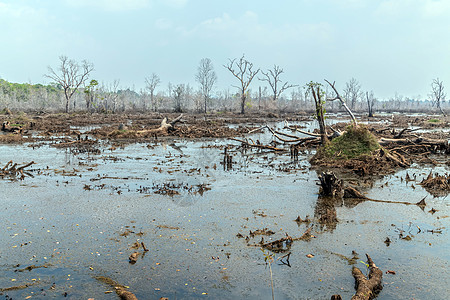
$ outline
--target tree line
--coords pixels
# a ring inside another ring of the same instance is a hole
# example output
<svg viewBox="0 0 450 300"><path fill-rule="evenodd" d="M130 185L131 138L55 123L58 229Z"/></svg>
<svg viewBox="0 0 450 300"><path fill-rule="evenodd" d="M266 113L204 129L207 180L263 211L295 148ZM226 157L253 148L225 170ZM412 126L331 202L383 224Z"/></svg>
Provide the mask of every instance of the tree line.
<svg viewBox="0 0 450 300"><path fill-rule="evenodd" d="M5 108L28 111L62 111L66 112L79 111L113 113L128 111L180 112L237 111L243 114L247 111L271 111L278 112L315 111L314 96L308 92L310 83L303 86L290 83L282 79L284 71L280 66L274 65L272 69L262 70L256 67L242 55L242 57L228 60L223 66L235 80L236 84L221 91L216 90L217 78L212 61L208 57L200 60L195 77L198 86L197 90L188 84L173 84L169 82L166 88L161 87L161 78L155 72L145 78L145 88L138 91L128 88L121 88L118 78L111 83L102 83L90 77L95 65L83 59L80 63L65 56L60 56L60 65L55 69L49 66L45 77L51 80L49 85L21 83L12 83L0 78L0 105ZM436 110L445 115L447 105L443 82L439 78L433 79L427 100L407 98L397 94L388 99L378 100L373 91L364 90L356 78L350 78L341 92L343 100L352 111L365 112L371 117L377 111L394 111L419 112ZM341 102L325 101L326 110L335 112L344 110ZM327 85L324 89L324 99L333 92ZM257 82L267 84L253 89Z"/></svg>

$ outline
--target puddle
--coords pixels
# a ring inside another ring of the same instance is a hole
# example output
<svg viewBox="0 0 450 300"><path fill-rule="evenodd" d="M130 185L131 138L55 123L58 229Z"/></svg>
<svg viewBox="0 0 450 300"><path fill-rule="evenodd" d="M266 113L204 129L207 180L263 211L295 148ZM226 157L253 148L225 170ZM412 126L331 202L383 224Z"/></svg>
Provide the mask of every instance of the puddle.
<svg viewBox="0 0 450 300"><path fill-rule="evenodd" d="M158 299L162 297L185 299L269 299L271 294L269 268L265 265L263 252L257 247L250 247L237 234L248 235L250 231L267 228L276 234L264 238L268 241L288 235L300 237L309 226L293 222L298 216L316 218L321 205L317 199L316 171L310 171L306 156L300 156L298 161L292 161L288 154L280 155L265 153L230 151L234 162L229 170L223 166L223 146L239 144L229 140L188 141L176 139L157 144L131 144L111 150L102 144L100 154L82 153L75 155L69 150L44 145L34 150L26 145L0 145L0 166L11 160L20 163L35 161L35 178L28 177L21 181L0 180L2 233L0 237L1 249L0 288L30 284L27 288L2 293L13 298L46 297L61 298L66 292L69 299L111 299L111 287L94 278L103 275L127 287L140 299ZM413 167L408 172L417 174L417 181L405 183L406 170L377 181L365 196L375 199L416 203L426 195L427 205L423 211L419 206L366 201L358 204L335 203L338 223L330 227L314 226L312 232L316 237L308 241L295 241L290 248L290 267L276 263L272 266L276 299L326 299L338 293L348 300L354 292L354 283L349 262L353 250L359 254L354 263L364 271L364 254L368 252L382 271L393 270L397 275L383 274L383 290L377 299L443 299L450 281L446 274L449 267L449 198L432 198L418 183L431 169ZM138 257L136 264L130 264L127 257L136 250L129 249L136 242L144 242L149 251ZM254 133L264 144L272 138L269 133ZM172 195L154 192L164 186L177 192ZM47 268L39 268L21 272L14 270L47 264ZM196 188L201 185L206 188L201 192Z"/></svg>

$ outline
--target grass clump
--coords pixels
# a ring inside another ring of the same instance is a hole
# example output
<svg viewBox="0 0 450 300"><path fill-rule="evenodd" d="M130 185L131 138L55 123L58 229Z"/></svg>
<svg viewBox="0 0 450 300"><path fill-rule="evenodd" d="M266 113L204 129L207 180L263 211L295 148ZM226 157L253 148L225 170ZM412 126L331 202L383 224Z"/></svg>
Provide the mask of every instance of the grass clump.
<svg viewBox="0 0 450 300"><path fill-rule="evenodd" d="M438 123L441 121L438 119L434 119L436 118L428 120L428 122L433 123Z"/></svg>
<svg viewBox="0 0 450 300"><path fill-rule="evenodd" d="M321 156L321 158L334 159L351 159L361 157L359 156L370 154L371 152L380 148L380 146L375 137L365 126L360 125L358 126L350 125L342 135L334 139L319 149L317 155Z"/></svg>

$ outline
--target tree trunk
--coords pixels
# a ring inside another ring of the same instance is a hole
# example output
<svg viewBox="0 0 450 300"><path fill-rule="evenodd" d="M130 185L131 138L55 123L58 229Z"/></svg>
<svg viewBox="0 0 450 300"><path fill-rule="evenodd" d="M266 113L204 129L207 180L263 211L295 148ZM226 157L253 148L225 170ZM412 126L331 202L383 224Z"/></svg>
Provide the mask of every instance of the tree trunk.
<svg viewBox="0 0 450 300"><path fill-rule="evenodd" d="M66 99L65 112L68 113L69 111L69 100L67 97Z"/></svg>
<svg viewBox="0 0 450 300"><path fill-rule="evenodd" d="M357 290L355 294L351 299L354 300L366 300L373 299L378 292L382 289L382 277L383 273L375 264L368 254L366 254L370 271L369 272L368 279L364 276L360 269L353 267L352 274L355 279L355 284Z"/></svg>
<svg viewBox="0 0 450 300"><path fill-rule="evenodd" d="M311 87L312 92L315 103L316 109L316 115L319 125L321 140L322 145L325 145L328 141L324 119L324 113L322 101L320 97L320 88L318 87L316 92L313 87Z"/></svg>
<svg viewBox="0 0 450 300"><path fill-rule="evenodd" d="M440 111L445 118L446 116L446 115L444 111L442 109L440 103L438 103L438 106Z"/></svg>
<svg viewBox="0 0 450 300"><path fill-rule="evenodd" d="M245 93L242 93L241 98L241 114L245 114L245 102L246 98Z"/></svg>
<svg viewBox="0 0 450 300"><path fill-rule="evenodd" d="M339 197L342 196L343 182L343 181L338 179L333 172L323 172L317 177L319 178L321 187L319 193L322 196L330 196L335 197L335 196Z"/></svg>
<svg viewBox="0 0 450 300"><path fill-rule="evenodd" d="M151 110L154 111L155 111L155 107L154 98L153 92L152 90L150 95L151 99Z"/></svg>

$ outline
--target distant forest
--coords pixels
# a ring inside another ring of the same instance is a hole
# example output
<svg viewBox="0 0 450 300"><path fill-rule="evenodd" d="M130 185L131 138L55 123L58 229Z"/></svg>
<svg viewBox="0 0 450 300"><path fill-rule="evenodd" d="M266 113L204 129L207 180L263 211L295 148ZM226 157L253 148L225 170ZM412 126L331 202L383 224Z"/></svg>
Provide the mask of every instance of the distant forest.
<svg viewBox="0 0 450 300"><path fill-rule="evenodd" d="M277 113L307 111L314 111L315 107L312 97L303 86L290 84L281 80L283 69L275 65L273 69L265 71L259 69L253 70L253 65L244 58L229 60L228 65L224 65L240 84L220 91L215 89L217 79L211 61L206 58L200 61L196 78L199 85L195 88L187 84L169 84L165 87L161 86L159 76L153 73L149 78L145 78L146 87L138 91L128 88L119 88L120 84L119 79L109 84L101 83L88 77L94 66L84 60L82 65L61 55L61 63L56 72L49 66L49 73L45 76L55 82L49 85L20 83L13 83L0 78L0 110L32 112L83 112L112 113L135 112L189 112L193 113L218 112L273 112ZM339 92L349 107L355 112L368 114L370 109L374 114L381 112L443 112L449 108L449 104L445 101L444 84L438 79L433 80L428 99L411 99L398 94L388 99L377 99L373 92L363 90L359 82L354 77L345 84L345 88ZM327 112L337 112L345 110L338 101L326 101L325 108ZM321 88L323 99L334 98L334 92L330 87L324 84Z"/></svg>

